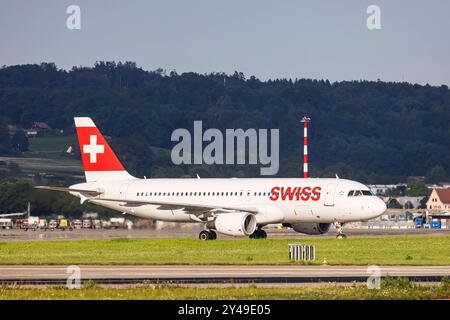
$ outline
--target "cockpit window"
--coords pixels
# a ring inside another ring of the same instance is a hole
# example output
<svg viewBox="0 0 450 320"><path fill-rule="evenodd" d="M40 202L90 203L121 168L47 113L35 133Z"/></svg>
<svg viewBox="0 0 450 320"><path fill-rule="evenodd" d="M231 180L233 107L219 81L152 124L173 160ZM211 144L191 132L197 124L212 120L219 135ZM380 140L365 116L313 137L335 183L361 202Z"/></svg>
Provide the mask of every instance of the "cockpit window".
<svg viewBox="0 0 450 320"><path fill-rule="evenodd" d="M349 198L351 196L373 196L373 193L371 191L367 190L350 190L348 194Z"/></svg>

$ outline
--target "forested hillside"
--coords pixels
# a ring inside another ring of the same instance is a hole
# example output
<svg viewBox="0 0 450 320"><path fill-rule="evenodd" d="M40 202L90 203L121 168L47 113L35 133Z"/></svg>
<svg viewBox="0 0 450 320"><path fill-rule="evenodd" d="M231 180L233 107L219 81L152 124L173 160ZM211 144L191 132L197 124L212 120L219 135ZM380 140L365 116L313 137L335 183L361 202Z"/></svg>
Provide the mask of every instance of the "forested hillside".
<svg viewBox="0 0 450 320"><path fill-rule="evenodd" d="M0 68L0 137L0 153L7 153L5 124L13 124L28 128L34 121L44 121L52 127L73 132L73 116L91 116L104 133L118 140L115 145L121 150L119 154L137 175L164 175L172 165L168 156L160 157L148 146L170 149L176 144L169 139L175 128L192 128L194 120L203 120L203 128L280 128L280 176L300 176L301 153L303 131L299 120L304 115L311 117L310 160L312 164L312 176L332 176L337 173L349 178L357 178L367 182L395 182L413 175L425 175L438 166L450 174L450 92L447 86L434 87L400 83L357 81L333 83L306 79L287 79L263 81L238 73L227 75L221 73L201 74L142 70L133 63L98 62L93 68L75 67L69 71L60 70L54 64L26 65ZM184 166L172 171L172 175L191 175L199 171L206 175L233 176L258 175L259 171L242 167L205 166L199 167Z"/></svg>

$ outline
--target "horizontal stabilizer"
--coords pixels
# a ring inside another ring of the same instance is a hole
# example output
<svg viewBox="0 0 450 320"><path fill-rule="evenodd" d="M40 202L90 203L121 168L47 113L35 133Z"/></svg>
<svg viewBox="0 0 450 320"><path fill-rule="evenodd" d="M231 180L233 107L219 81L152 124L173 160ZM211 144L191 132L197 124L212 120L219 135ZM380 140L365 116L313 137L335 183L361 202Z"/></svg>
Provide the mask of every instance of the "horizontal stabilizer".
<svg viewBox="0 0 450 320"><path fill-rule="evenodd" d="M94 190L76 189L60 187L40 186L36 186L35 188L39 189L56 191L69 192L77 192L90 196L97 196L103 193L103 192L98 191Z"/></svg>

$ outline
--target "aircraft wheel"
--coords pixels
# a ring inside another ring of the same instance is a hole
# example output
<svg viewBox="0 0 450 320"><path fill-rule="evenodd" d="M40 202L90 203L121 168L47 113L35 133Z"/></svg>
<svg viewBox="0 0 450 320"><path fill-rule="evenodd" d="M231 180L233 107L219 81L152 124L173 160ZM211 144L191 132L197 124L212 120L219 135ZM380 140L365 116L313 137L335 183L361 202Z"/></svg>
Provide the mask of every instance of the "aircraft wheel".
<svg viewBox="0 0 450 320"><path fill-rule="evenodd" d="M211 240L213 240L217 239L217 233L215 231L211 230L209 232L211 236Z"/></svg>
<svg viewBox="0 0 450 320"><path fill-rule="evenodd" d="M199 233L199 239L204 241L209 240L213 239L212 238L212 236L210 232L206 230L204 230Z"/></svg>
<svg viewBox="0 0 450 320"><path fill-rule="evenodd" d="M267 237L267 233L263 230L262 229L260 230L261 236L262 239L266 239Z"/></svg>
<svg viewBox="0 0 450 320"><path fill-rule="evenodd" d="M340 233L335 237L338 239L345 239L348 237L345 235L346 234Z"/></svg>
<svg viewBox="0 0 450 320"><path fill-rule="evenodd" d="M264 230L260 229L256 229L254 233L249 236L250 239L263 239L267 238L267 234Z"/></svg>

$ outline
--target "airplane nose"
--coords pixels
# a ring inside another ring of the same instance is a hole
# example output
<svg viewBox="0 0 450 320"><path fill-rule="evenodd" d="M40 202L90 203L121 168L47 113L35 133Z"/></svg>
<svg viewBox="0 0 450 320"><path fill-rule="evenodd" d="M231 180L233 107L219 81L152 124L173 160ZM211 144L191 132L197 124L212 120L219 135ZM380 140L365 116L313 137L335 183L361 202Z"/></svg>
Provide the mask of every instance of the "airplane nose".
<svg viewBox="0 0 450 320"><path fill-rule="evenodd" d="M387 207L384 201L378 198L374 209L375 213L377 213L379 215L383 214L386 211Z"/></svg>

